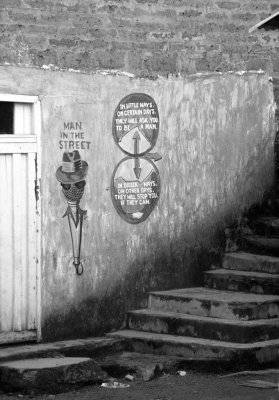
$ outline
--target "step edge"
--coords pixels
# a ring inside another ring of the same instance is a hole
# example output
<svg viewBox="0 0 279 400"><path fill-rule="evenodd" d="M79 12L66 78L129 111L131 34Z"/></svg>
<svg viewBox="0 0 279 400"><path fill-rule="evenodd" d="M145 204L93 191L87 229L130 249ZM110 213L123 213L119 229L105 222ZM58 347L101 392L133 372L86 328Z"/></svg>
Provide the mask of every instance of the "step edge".
<svg viewBox="0 0 279 400"><path fill-rule="evenodd" d="M258 235L243 235L242 238L246 240L263 240L269 242L274 241L278 241L279 243L279 235L272 235L268 236Z"/></svg>
<svg viewBox="0 0 279 400"><path fill-rule="evenodd" d="M107 334L111 337L124 337L128 339L139 339L151 341L164 342L168 342L172 344L190 344L205 345L203 346L210 345L214 347L233 348L241 350L242 349L254 349L266 347L271 346L279 346L279 339L273 339L264 341L248 343L236 343L232 342L220 341L209 339L197 338L188 336L172 335L147 332L143 331L139 331L126 329L127 330L121 330Z"/></svg>
<svg viewBox="0 0 279 400"><path fill-rule="evenodd" d="M213 274L228 275L240 276L255 277L264 278L277 279L279 280L279 274L264 272L255 271L251 271L239 270L241 269L236 270L224 268L219 268L221 269L209 270L202 272L205 274L215 275Z"/></svg>
<svg viewBox="0 0 279 400"><path fill-rule="evenodd" d="M217 303L242 304L243 302L251 304L259 304L263 303L266 304L275 302L279 302L279 296L266 294L261 294L249 293L243 292L247 298L247 300L243 301L239 301L232 299L230 299L206 298L207 294L209 297L209 293L204 294L201 298L198 293L190 293L186 295L181 294L174 290L166 291L153 291L148 293L149 296L168 297L173 299L177 298L178 299L197 299L203 301L211 301ZM229 294L232 298L233 296L237 297L236 293L238 293L237 291L221 290L213 289L202 287L198 287L194 289L203 289L216 295L225 295ZM249 297L253 298L253 300L249 301Z"/></svg>
<svg viewBox="0 0 279 400"><path fill-rule="evenodd" d="M247 251L238 251L234 252L229 252L223 253L223 258L230 257L228 258L232 257L240 260L242 256L244 258L246 257L254 260L255 261L261 261L257 259L266 259L264 260L270 263L279 263L279 257L262 254L251 253Z"/></svg>
<svg viewBox="0 0 279 400"><path fill-rule="evenodd" d="M210 317L191 314L171 312L172 311L165 311L153 309L147 309L135 310L127 311L127 315L147 315L151 317L153 316L157 318L170 318L174 317L176 319L198 321L202 321L202 322L206 321L210 323L225 324L235 326L252 327L266 325L275 325L278 323L279 327L279 317L275 318L271 318L251 320L226 319L224 318Z"/></svg>

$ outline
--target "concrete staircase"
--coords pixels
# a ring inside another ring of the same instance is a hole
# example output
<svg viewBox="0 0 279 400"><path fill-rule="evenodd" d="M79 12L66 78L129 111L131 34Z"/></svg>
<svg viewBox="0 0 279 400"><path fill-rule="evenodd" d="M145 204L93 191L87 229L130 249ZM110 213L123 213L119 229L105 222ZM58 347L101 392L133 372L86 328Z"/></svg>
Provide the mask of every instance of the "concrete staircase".
<svg viewBox="0 0 279 400"><path fill-rule="evenodd" d="M113 337L124 338L129 342L132 349L137 352L159 354L165 354L182 357L188 360L227 361L232 362L236 365L255 365L279 361L279 217L268 216L253 220L251 226L255 234L243 237L243 250L224 254L222 268L204 272L204 287L199 287L153 292L149 293L148 308L140 310L130 311L127 315L126 328L109 335Z"/></svg>

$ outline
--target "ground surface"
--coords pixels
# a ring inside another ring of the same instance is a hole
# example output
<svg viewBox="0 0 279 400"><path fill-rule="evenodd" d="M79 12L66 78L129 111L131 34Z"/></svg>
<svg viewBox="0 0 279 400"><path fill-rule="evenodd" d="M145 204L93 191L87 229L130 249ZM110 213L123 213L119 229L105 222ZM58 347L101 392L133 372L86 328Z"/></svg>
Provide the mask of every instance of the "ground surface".
<svg viewBox="0 0 279 400"><path fill-rule="evenodd" d="M225 377L215 374L186 371L186 376L172 375L164 375L147 382L137 379L132 382L128 382L131 387L114 389L104 388L99 385L86 386L67 393L52 395L28 395L4 393L0 391L0 399L3 400L33 399L38 400L42 399L47 400L51 399L60 400L121 400L125 399L138 400L229 400L279 400L279 391L276 389L265 389L253 388L239 385L252 379L262 379L272 381L269 376L237 376ZM124 379L118 381L128 383Z"/></svg>

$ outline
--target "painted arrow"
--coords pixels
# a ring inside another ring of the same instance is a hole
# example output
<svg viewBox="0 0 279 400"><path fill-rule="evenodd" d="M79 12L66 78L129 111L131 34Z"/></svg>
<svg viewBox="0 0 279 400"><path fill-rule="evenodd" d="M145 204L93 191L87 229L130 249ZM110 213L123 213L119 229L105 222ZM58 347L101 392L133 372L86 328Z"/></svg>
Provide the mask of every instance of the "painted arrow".
<svg viewBox="0 0 279 400"><path fill-rule="evenodd" d="M137 156L139 153L139 142L141 139L139 134L138 131L136 131L133 136L134 144L134 145L135 165L134 170L135 175L137 179L139 179L141 174L140 161L140 160Z"/></svg>

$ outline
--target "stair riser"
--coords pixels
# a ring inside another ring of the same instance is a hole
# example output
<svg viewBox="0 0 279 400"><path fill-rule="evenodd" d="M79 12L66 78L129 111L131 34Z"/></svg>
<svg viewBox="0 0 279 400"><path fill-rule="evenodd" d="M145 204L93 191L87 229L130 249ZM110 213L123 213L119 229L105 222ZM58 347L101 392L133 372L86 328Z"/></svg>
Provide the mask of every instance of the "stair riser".
<svg viewBox="0 0 279 400"><path fill-rule="evenodd" d="M163 355L183 357L186 359L197 360L217 360L228 361L234 358L234 353L230 349L226 349L207 346L202 346L195 344L184 344L186 345L170 343L162 341L158 342L159 341L146 340L138 339L134 339L129 342L131 350L140 353L146 353L150 354Z"/></svg>
<svg viewBox="0 0 279 400"><path fill-rule="evenodd" d="M247 252L251 251L253 253L266 255L270 256L274 256L278 257L279 255L279 239L275 240L270 239L270 240L266 239L252 240L254 239L248 237L244 237L242 241L242 250Z"/></svg>
<svg viewBox="0 0 279 400"><path fill-rule="evenodd" d="M265 222L264 220L260 220L252 221L250 224L251 229L257 234L260 235L268 236L279 235L279 227L278 218L274 218L274 220L272 221Z"/></svg>
<svg viewBox="0 0 279 400"><path fill-rule="evenodd" d="M224 324L216 322L211 322L187 319L180 319L160 316L155 317L150 315L134 314L132 312L128 314L127 323L127 328L140 331L174 335L185 336L208 339L225 341L239 343L247 343L275 339L279 338L279 326L267 326L269 325L247 327Z"/></svg>
<svg viewBox="0 0 279 400"><path fill-rule="evenodd" d="M236 270L249 271L260 272L264 272L272 274L279 274L279 262L272 262L268 260L255 260L252 258L246 258L248 259L242 258L234 257L234 255L229 254L225 254L223 260L222 266L226 269Z"/></svg>
<svg viewBox="0 0 279 400"><path fill-rule="evenodd" d="M173 297L156 294L149 294L149 307L150 309L167 311L188 314L208 317L212 317L236 320L249 320L271 318L279 317L279 302L274 302L259 304L254 303L250 304L242 302L236 303L229 303L190 298L183 298Z"/></svg>
<svg viewBox="0 0 279 400"><path fill-rule="evenodd" d="M135 338L128 341L131 350L140 353L144 353L160 355L176 356L181 357L187 360L212 361L216 360L223 361L230 361L240 366L244 364L254 366L272 362L279 362L279 345L255 349L231 349L207 345L193 344L174 344L169 342L161 341L144 340L142 339Z"/></svg>
<svg viewBox="0 0 279 400"><path fill-rule="evenodd" d="M204 273L204 287L220 290L225 290L245 292L249 293L264 294L277 295L278 293L279 283L278 279L271 278L269 279L252 279L248 277L244 276L240 277L236 276L223 276Z"/></svg>

